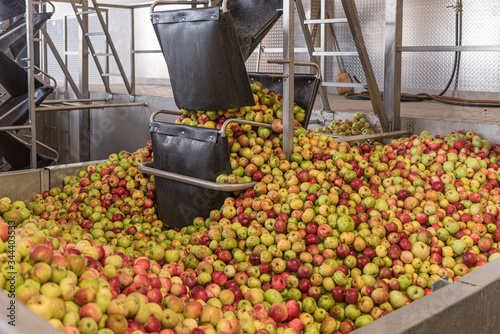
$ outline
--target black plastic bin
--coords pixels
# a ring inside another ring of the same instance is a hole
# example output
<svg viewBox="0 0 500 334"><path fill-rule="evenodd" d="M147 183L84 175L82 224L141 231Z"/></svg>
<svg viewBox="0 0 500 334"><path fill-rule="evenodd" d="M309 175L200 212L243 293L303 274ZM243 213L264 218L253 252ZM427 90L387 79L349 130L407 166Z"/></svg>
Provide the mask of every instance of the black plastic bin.
<svg viewBox="0 0 500 334"><path fill-rule="evenodd" d="M174 98L178 107L190 110L215 110L236 108L253 104L253 97L235 29L231 14L223 11L218 7L186 9L155 12L152 7L152 22L168 67Z"/></svg>

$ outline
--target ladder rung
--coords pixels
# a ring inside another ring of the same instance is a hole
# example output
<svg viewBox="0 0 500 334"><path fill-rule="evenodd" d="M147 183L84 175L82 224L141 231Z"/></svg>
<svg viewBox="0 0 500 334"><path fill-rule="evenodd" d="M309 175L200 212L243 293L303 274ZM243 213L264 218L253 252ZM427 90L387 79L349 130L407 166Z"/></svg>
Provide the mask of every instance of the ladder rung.
<svg viewBox="0 0 500 334"><path fill-rule="evenodd" d="M101 76L103 77L107 77L116 76L118 77L122 75L118 73L119 74L115 73L102 73Z"/></svg>
<svg viewBox="0 0 500 334"><path fill-rule="evenodd" d="M98 13L97 12L96 10L89 10L91 11L87 11L77 12L76 15L86 15Z"/></svg>
<svg viewBox="0 0 500 334"><path fill-rule="evenodd" d="M113 53L97 53L93 54L94 57L99 56L113 56Z"/></svg>
<svg viewBox="0 0 500 334"><path fill-rule="evenodd" d="M335 23L348 23L347 18L339 18L335 19L320 19L304 20L304 24L316 24Z"/></svg>
<svg viewBox="0 0 500 334"><path fill-rule="evenodd" d="M313 56L358 56L358 53L355 51L343 51L339 52L325 51L326 52L316 51L318 52L313 52Z"/></svg>
<svg viewBox="0 0 500 334"><path fill-rule="evenodd" d="M366 84L360 83L348 83L330 82L322 82L321 84L322 86L331 87L358 87L363 88L367 85Z"/></svg>
<svg viewBox="0 0 500 334"><path fill-rule="evenodd" d="M101 36L105 35L104 32L93 32L89 33L85 33L85 36Z"/></svg>

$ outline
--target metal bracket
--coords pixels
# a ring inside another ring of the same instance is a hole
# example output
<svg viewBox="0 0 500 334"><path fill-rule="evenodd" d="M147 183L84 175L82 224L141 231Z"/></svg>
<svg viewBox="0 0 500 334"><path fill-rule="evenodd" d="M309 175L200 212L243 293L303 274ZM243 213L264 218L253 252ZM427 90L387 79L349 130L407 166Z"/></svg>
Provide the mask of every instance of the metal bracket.
<svg viewBox="0 0 500 334"><path fill-rule="evenodd" d="M207 189L218 191L225 191L229 192L238 191L242 191L252 187L258 183L255 181L250 182L235 184L223 184L204 180L179 174L165 171L158 169L154 168L152 161L144 163L140 163L138 168L141 172L172 180L201 187Z"/></svg>
<svg viewBox="0 0 500 334"><path fill-rule="evenodd" d="M444 276L440 279L432 283L432 292L451 284L453 283L449 281L449 277L447 275L445 276Z"/></svg>

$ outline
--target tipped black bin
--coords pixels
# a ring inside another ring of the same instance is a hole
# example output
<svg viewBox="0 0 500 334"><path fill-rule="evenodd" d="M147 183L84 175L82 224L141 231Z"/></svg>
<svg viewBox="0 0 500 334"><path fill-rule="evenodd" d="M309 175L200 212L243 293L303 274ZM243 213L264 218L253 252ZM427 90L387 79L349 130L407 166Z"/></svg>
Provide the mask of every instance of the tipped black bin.
<svg viewBox="0 0 500 334"><path fill-rule="evenodd" d="M312 111L321 81L319 75L309 74L294 74L294 102L299 106L304 109L306 115L302 125L305 129L308 126ZM253 73L253 72L249 74L250 83L260 82L264 88L267 88L274 91L279 94L282 94L283 90L283 80L278 73Z"/></svg>
<svg viewBox="0 0 500 334"><path fill-rule="evenodd" d="M236 108L253 104L253 97L244 62L232 18L229 12L222 12L219 7L212 7L155 12L152 13L152 22L159 41L168 67L172 88L177 106L190 110L215 110Z"/></svg>
<svg viewBox="0 0 500 334"><path fill-rule="evenodd" d="M248 59L259 44L283 14L283 1L275 0L230 0L227 5L233 19L235 28L244 61Z"/></svg>

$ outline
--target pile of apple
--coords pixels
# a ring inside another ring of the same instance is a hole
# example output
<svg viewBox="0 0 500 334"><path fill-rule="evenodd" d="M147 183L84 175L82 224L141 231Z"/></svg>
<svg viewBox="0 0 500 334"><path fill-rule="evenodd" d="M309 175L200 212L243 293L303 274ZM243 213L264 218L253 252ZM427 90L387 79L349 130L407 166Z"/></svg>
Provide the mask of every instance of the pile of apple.
<svg viewBox="0 0 500 334"><path fill-rule="evenodd" d="M356 112L353 119L335 120L332 121L329 126L321 127L315 131L319 133L331 134L339 136L354 136L368 134L375 134L376 132L362 114L358 112Z"/></svg>
<svg viewBox="0 0 500 334"><path fill-rule="evenodd" d="M219 177L218 182L259 181L254 187L227 199L221 208L214 208L209 217L199 217L183 229L170 228L156 216L154 177L138 172L137 165L152 159L152 143L133 153L112 154L104 163L89 166L74 176L67 176L61 188L56 187L35 196L30 204L0 198L0 285L55 327L65 332L86 334L127 333L196 334L235 333L347 333L430 293L432 282L445 276L456 279L500 256L500 210L499 163L500 145L492 145L472 132L459 132L433 137L428 133L392 141L385 145L364 143L358 147L300 128L295 131L293 155L287 161L280 147L280 119L272 117L273 130L232 125L231 158L233 174ZM14 226L15 250L9 249L9 224ZM8 263L12 256L16 265Z"/></svg>
<svg viewBox="0 0 500 334"><path fill-rule="evenodd" d="M183 114L176 121L176 123L187 125L198 126L210 128L220 129L225 121L230 118L235 118L270 124L276 119L283 120L283 110L282 95L278 94L274 91L263 87L259 81L251 85L254 97L255 105L251 107L250 106L226 110L208 111L190 111L185 109L181 109ZM299 106L295 104L294 110L295 127L300 126L306 117L305 110ZM227 131L227 136L232 137L232 131L229 127Z"/></svg>

